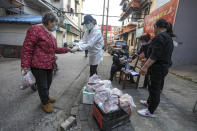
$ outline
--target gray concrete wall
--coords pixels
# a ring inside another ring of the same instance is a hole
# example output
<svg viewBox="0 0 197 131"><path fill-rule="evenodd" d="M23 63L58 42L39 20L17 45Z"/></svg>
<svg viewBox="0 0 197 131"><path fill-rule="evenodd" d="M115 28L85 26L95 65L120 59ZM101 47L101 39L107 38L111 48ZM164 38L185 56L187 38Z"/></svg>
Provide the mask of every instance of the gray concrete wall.
<svg viewBox="0 0 197 131"><path fill-rule="evenodd" d="M6 9L0 8L0 16L5 16L6 15L5 10Z"/></svg>
<svg viewBox="0 0 197 131"><path fill-rule="evenodd" d="M27 29L32 25L18 24L8 24L4 23L6 24L1 23L0 26L0 46L1 44L5 45L3 44L8 45L17 45L22 46L26 33Z"/></svg>
<svg viewBox="0 0 197 131"><path fill-rule="evenodd" d="M177 35L177 38L173 39L175 40L182 43L178 44L178 47L175 47L175 49L173 53L173 66L185 65L192 64L197 64L197 22L197 18L195 15L195 14L197 11L196 4L197 6L197 0L192 0L188 1L184 0L180 0L178 10L174 27L175 34Z"/></svg>

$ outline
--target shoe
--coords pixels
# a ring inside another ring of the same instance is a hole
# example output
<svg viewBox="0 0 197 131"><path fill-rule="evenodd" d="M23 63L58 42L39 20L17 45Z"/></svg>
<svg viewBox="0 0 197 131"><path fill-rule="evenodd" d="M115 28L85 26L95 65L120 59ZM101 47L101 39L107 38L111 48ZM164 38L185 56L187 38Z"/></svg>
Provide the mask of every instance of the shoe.
<svg viewBox="0 0 197 131"><path fill-rule="evenodd" d="M47 104L43 105L43 110L47 113L52 113L54 110L52 104L48 103L50 104Z"/></svg>
<svg viewBox="0 0 197 131"><path fill-rule="evenodd" d="M151 117L152 118L156 117L153 113L152 115L148 109L141 109L143 110L139 110L137 111L139 115L146 117Z"/></svg>
<svg viewBox="0 0 197 131"><path fill-rule="evenodd" d="M49 97L50 104L51 103L53 103L57 100L53 97Z"/></svg>
<svg viewBox="0 0 197 131"><path fill-rule="evenodd" d="M145 106L148 107L147 101L144 100L140 100L140 103Z"/></svg>

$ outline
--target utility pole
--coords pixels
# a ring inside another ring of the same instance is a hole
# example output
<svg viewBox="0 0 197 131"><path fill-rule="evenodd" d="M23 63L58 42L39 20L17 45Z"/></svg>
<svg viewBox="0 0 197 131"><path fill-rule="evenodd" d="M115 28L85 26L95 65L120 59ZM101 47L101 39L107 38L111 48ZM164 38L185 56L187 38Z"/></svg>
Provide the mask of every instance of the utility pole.
<svg viewBox="0 0 197 131"><path fill-rule="evenodd" d="M81 28L80 39L83 37L83 27ZM80 22L81 20L80 24L82 24L83 18L83 14L81 12L81 18Z"/></svg>
<svg viewBox="0 0 197 131"><path fill-rule="evenodd" d="M107 11L106 26L105 35L105 44L107 44L107 40L108 28L108 20L109 8L109 0L108 0Z"/></svg>
<svg viewBox="0 0 197 131"><path fill-rule="evenodd" d="M103 7L103 11L102 22L102 26L101 28L102 32L102 36L103 34L103 29L104 21L105 9L105 0L104 0Z"/></svg>

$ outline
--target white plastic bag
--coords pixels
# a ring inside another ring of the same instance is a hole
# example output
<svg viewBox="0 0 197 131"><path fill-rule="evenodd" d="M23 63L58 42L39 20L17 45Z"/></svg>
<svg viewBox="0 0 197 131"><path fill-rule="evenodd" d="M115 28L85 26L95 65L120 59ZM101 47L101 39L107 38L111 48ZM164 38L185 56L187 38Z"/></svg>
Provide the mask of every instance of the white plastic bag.
<svg viewBox="0 0 197 131"><path fill-rule="evenodd" d="M105 88L112 88L112 85L110 80L102 80L98 83L103 84L105 85Z"/></svg>
<svg viewBox="0 0 197 131"><path fill-rule="evenodd" d="M119 102L118 96L114 95L112 96L107 99L106 98L104 102L100 101L98 103L99 108L105 113L108 114L106 113L110 113L116 111L120 109L118 104Z"/></svg>
<svg viewBox="0 0 197 131"><path fill-rule="evenodd" d="M111 88L112 84L111 86L111 81L107 80L97 80L97 84L96 82L95 84L96 81L94 81L94 83L89 83L88 83L86 87L86 91L91 92L95 92L100 89L101 90L105 89L106 88ZM90 81L93 82L92 80Z"/></svg>
<svg viewBox="0 0 197 131"><path fill-rule="evenodd" d="M90 84L87 85L85 90L88 92L94 92L99 88L103 86L105 84L98 83L97 84L89 85Z"/></svg>
<svg viewBox="0 0 197 131"><path fill-rule="evenodd" d="M28 71L24 76L24 73L22 73L22 75L20 89L24 89L33 85L36 83L35 77L33 75L31 71Z"/></svg>
<svg viewBox="0 0 197 131"><path fill-rule="evenodd" d="M100 81L99 77L95 74L89 78L88 84L90 84L90 85L98 83Z"/></svg>
<svg viewBox="0 0 197 131"><path fill-rule="evenodd" d="M111 95L105 102L103 106L103 110L106 114L107 113L113 112L119 110L119 99L117 95Z"/></svg>
<svg viewBox="0 0 197 131"><path fill-rule="evenodd" d="M122 109L130 115L132 114L134 107L136 107L136 105L134 103L133 98L129 95L127 94L125 94L122 96L121 97L119 100L120 100L120 105L121 109Z"/></svg>
<svg viewBox="0 0 197 131"><path fill-rule="evenodd" d="M97 92L97 91L102 91L102 90L109 89L111 91L112 85L111 85L111 82L109 83L108 81L102 82L98 84L103 84L103 85L97 88L95 88L95 92ZM106 83L105 83L106 82Z"/></svg>
<svg viewBox="0 0 197 131"><path fill-rule="evenodd" d="M104 104L106 100L108 100L110 96L110 89L106 88L107 89L100 89L96 91L94 98L95 103L99 105L99 103L100 103Z"/></svg>
<svg viewBox="0 0 197 131"><path fill-rule="evenodd" d="M105 103L104 103L102 111L103 109L104 113L107 113L105 114L109 113L114 112L120 109L118 105L114 104L110 104L107 102Z"/></svg>
<svg viewBox="0 0 197 131"><path fill-rule="evenodd" d="M118 95L114 94L112 94L111 90L112 92L111 88L99 88L95 94L94 99L95 102L104 113L108 113L113 112L119 110L119 99Z"/></svg>
<svg viewBox="0 0 197 131"><path fill-rule="evenodd" d="M122 91L116 88L113 88L111 92L112 95L116 95L120 98L123 94Z"/></svg>

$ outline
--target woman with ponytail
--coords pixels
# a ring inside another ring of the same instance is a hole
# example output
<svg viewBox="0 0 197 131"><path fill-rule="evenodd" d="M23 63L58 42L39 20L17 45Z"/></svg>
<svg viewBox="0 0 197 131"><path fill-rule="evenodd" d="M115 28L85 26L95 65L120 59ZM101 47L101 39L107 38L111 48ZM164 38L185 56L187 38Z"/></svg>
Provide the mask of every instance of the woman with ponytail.
<svg viewBox="0 0 197 131"><path fill-rule="evenodd" d="M150 117L155 117L154 113L160 102L160 94L162 90L163 89L165 76L168 74L168 70L169 68L172 64L171 58L174 46L173 47L173 42L172 37L176 37L173 33L172 24L168 23L167 21L163 19L159 19L154 25L154 32L155 36L152 40L150 46L148 50L148 59L141 69L140 73L143 75L147 74L148 71L149 77L148 87L149 95L147 101L141 100L140 103L148 107L148 109L139 110L138 113L143 116Z"/></svg>

